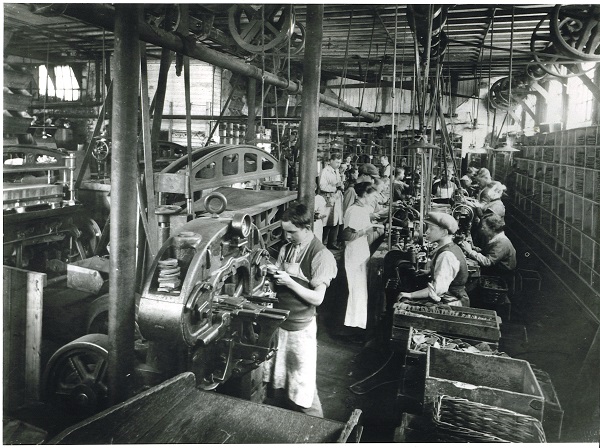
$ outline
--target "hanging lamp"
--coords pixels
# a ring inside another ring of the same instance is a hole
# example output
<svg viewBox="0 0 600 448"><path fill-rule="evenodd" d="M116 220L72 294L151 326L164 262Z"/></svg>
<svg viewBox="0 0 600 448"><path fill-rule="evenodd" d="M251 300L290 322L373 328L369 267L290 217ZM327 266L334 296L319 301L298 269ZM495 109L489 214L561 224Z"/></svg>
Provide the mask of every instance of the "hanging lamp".
<svg viewBox="0 0 600 448"><path fill-rule="evenodd" d="M476 148L474 144L469 145L469 148L465 151L469 154L488 154L488 151L493 149L489 144L488 142L484 142L486 143L481 147L477 147Z"/></svg>
<svg viewBox="0 0 600 448"><path fill-rule="evenodd" d="M515 16L514 18L514 5L512 8L511 29L510 48L509 71L509 87L508 102L508 106L507 115L512 105L512 85L513 51L514 29ZM493 149L494 152L519 152L520 150L513 147L512 140L509 136L510 121L507 127L506 138L506 143L498 148Z"/></svg>
<svg viewBox="0 0 600 448"><path fill-rule="evenodd" d="M410 150L423 149L442 149L438 146L427 142L427 141L423 140L419 140L414 142L406 147L406 149Z"/></svg>

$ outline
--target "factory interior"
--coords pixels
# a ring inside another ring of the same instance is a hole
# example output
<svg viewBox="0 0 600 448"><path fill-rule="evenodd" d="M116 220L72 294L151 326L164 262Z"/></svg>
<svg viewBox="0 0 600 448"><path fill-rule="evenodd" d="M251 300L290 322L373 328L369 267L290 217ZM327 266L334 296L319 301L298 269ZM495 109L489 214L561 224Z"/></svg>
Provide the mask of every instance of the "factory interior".
<svg viewBox="0 0 600 448"><path fill-rule="evenodd" d="M3 2L3 445L65 444L360 443L578 443L599 446L600 429L600 4L376 4L86 3L51 4Z"/></svg>

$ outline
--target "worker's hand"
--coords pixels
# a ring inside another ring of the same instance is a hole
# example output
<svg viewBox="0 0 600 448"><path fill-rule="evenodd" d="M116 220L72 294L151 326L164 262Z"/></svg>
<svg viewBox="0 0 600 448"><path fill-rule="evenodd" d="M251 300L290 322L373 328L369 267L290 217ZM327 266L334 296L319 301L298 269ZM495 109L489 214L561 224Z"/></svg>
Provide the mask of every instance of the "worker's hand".
<svg viewBox="0 0 600 448"><path fill-rule="evenodd" d="M294 283L294 281L286 271L284 271L278 270L273 276L274 279L276 284L280 285L289 286Z"/></svg>
<svg viewBox="0 0 600 448"><path fill-rule="evenodd" d="M411 299L412 297L411 293L407 292L400 292L400 294L398 296L398 301L406 301Z"/></svg>
<svg viewBox="0 0 600 448"><path fill-rule="evenodd" d="M466 241L461 241L463 242L459 243L460 247L467 253L469 253L472 251L472 247L470 243Z"/></svg>
<svg viewBox="0 0 600 448"><path fill-rule="evenodd" d="M384 229L385 227L385 225L384 224L374 223L373 222L372 227L375 229Z"/></svg>

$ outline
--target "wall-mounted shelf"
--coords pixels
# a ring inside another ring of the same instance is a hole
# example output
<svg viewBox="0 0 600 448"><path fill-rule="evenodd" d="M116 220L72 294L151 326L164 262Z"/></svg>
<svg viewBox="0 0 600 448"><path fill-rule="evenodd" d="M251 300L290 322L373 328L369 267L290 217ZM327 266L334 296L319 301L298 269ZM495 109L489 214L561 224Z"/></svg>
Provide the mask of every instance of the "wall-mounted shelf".
<svg viewBox="0 0 600 448"><path fill-rule="evenodd" d="M520 152L514 157L516 172L512 187L508 192L519 211L534 224L542 241L552 250L587 284L593 288L599 288L600 282L600 126L568 130L526 138Z"/></svg>

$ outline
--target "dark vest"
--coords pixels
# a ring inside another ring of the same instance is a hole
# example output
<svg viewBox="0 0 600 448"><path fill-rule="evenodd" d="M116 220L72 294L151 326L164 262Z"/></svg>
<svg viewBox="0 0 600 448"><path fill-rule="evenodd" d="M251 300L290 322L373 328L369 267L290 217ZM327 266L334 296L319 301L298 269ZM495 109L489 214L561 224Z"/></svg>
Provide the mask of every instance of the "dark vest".
<svg viewBox="0 0 600 448"><path fill-rule="evenodd" d="M438 249L432 260L431 267L431 274L433 274L436 261L439 255L443 252L448 251L453 253L459 261L460 265L459 272L451 283L449 287L448 293L453 296L461 300L465 306L468 306L469 300L468 295L466 292L465 288L468 278L468 268L466 259L460 247L454 243L451 242Z"/></svg>
<svg viewBox="0 0 600 448"><path fill-rule="evenodd" d="M307 327L312 320L316 313L316 307L305 301L288 288L280 285L276 285L275 290L279 301L275 308L277 308L291 311L288 318L280 327L289 331L296 331ZM313 238L309 244L300 263L300 268L304 275L309 281L312 279L311 272L312 261L317 253L326 248L317 238ZM310 288L309 282L294 276L294 280L305 287ZM293 245L290 243L283 247L286 255Z"/></svg>

